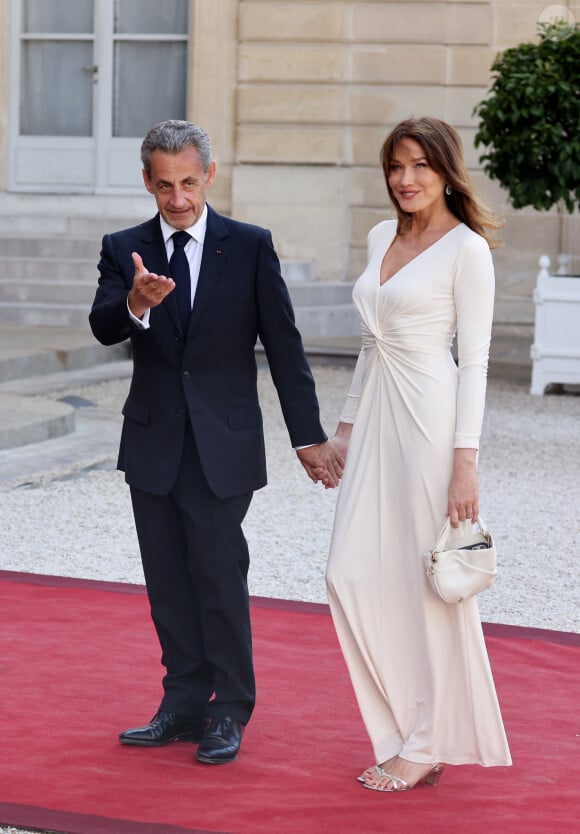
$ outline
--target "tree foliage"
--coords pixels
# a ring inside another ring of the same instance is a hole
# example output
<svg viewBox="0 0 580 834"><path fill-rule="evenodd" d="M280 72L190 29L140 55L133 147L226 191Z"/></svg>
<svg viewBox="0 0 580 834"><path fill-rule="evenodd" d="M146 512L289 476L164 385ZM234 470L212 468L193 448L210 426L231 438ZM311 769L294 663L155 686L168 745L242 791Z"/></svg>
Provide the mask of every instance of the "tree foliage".
<svg viewBox="0 0 580 834"><path fill-rule="evenodd" d="M493 80L489 96L475 107L474 114L480 118L474 146L484 146L485 152L480 158L484 171L508 190L510 202L515 209L530 205L539 210L549 210L554 204L563 203L570 213L580 204L580 28L562 23L541 26L539 44L527 43L506 50L497 56L492 66Z"/></svg>

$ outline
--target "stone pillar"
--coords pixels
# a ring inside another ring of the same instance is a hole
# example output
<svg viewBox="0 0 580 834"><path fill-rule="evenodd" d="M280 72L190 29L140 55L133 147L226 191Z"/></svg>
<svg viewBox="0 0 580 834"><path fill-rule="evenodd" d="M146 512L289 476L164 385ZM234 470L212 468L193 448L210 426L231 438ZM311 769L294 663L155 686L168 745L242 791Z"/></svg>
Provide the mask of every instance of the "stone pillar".
<svg viewBox="0 0 580 834"><path fill-rule="evenodd" d="M235 152L235 114L237 67L237 27L239 0L190 0L190 33L188 77L188 95L187 118L201 126L207 131L212 141L212 150L218 165L218 174L208 196L209 200L216 209L225 213L231 213L231 178Z"/></svg>

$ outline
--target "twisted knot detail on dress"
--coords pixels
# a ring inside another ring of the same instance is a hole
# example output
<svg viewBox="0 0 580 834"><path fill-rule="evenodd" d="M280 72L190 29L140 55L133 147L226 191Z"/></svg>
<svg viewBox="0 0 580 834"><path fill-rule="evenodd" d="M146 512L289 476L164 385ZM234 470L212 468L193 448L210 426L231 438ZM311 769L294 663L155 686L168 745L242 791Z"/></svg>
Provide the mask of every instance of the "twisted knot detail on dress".
<svg viewBox="0 0 580 834"><path fill-rule="evenodd" d="M191 280L189 264L184 248L191 237L186 231L177 231L172 236L174 246L174 250L169 262L170 274L175 283L175 287L176 299L178 307L179 318L183 332L185 333L188 326L191 313Z"/></svg>
<svg viewBox="0 0 580 834"><path fill-rule="evenodd" d="M422 341L414 328L405 325L389 327L383 325L384 329L377 334L364 325L361 329L362 347L369 357L367 368L367 374L375 373L381 379L384 390L389 390L388 398L392 399L396 395L397 400L421 433L428 442L432 443L432 435L416 402L422 399L424 387L430 381L437 381L439 372L432 365L429 357L438 357L442 349L441 345L429 338Z"/></svg>

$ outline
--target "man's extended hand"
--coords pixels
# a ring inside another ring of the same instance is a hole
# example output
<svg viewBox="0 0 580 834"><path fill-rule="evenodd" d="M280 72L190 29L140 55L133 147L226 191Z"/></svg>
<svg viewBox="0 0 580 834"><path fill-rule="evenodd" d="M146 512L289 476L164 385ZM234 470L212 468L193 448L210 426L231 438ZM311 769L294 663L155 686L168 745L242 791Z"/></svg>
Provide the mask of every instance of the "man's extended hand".
<svg viewBox="0 0 580 834"><path fill-rule="evenodd" d="M343 473L344 463L344 458L329 440L319 444L305 448L296 450L297 455L310 478L315 483L321 480L328 489L338 486Z"/></svg>
<svg viewBox="0 0 580 834"><path fill-rule="evenodd" d="M175 287L174 281L170 278L149 272L144 265L141 256L133 251L132 258L135 270L133 285L128 297L129 308L135 317L141 318L149 308L158 306Z"/></svg>

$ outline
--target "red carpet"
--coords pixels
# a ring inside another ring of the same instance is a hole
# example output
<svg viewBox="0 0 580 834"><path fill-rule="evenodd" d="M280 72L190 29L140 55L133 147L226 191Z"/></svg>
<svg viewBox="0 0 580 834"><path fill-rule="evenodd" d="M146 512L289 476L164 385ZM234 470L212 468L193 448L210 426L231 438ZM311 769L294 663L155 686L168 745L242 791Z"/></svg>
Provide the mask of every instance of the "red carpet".
<svg viewBox="0 0 580 834"><path fill-rule="evenodd" d="M258 703L237 764L213 768L193 762L193 745L180 743L159 749L122 748L115 739L119 730L150 718L160 698L158 653L142 587L0 572L2 643L0 662L1 712L0 823L78 834L191 834L195 832L231 834L351 834L408 833L531 834L577 831L580 824L579 635L488 625L487 640L515 765L511 768L449 767L438 789L423 786L407 794L383 795L364 790L354 778L372 759L326 607L257 599L253 606Z"/></svg>

